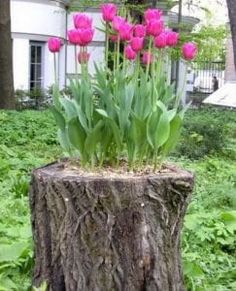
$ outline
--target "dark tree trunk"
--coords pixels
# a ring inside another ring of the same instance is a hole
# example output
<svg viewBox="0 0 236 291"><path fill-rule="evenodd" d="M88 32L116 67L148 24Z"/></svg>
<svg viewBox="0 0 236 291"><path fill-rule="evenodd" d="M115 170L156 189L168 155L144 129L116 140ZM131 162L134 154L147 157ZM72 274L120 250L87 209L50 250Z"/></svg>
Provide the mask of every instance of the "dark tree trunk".
<svg viewBox="0 0 236 291"><path fill-rule="evenodd" d="M12 50L11 28L10 7L10 0L1 0L0 3L0 109L14 109L15 105L14 99L13 78Z"/></svg>
<svg viewBox="0 0 236 291"><path fill-rule="evenodd" d="M35 265L33 282L36 287L46 280L52 291L156 291L177 291L184 290L180 251L180 234L185 213L193 186L194 179L191 173L174 168L152 175L111 174L95 175L82 174L63 163L57 163L33 171L30 194L33 234L35 245Z"/></svg>
<svg viewBox="0 0 236 291"><path fill-rule="evenodd" d="M234 0L227 0L228 9L230 22L231 31L232 35L233 44L234 54L234 58L235 68L236 70L236 1Z"/></svg>

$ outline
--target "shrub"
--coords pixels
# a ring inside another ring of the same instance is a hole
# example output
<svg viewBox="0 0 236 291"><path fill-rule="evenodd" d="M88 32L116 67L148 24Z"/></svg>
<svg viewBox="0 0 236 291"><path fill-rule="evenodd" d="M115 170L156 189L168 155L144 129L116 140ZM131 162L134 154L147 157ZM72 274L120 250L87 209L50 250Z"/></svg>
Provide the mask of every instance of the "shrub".
<svg viewBox="0 0 236 291"><path fill-rule="evenodd" d="M226 144L226 126L221 122L215 118L212 114L204 115L199 110L199 113L195 115L189 114L186 118L182 132L182 136L180 144L176 152L178 156L179 155L183 155L191 159L198 159L203 157L207 155L221 152Z"/></svg>

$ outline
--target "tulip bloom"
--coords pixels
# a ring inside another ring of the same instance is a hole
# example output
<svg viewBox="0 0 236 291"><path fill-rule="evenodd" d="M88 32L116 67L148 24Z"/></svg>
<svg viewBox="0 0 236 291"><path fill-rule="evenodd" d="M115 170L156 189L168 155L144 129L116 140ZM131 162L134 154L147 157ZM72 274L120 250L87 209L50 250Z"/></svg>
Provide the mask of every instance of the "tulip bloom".
<svg viewBox="0 0 236 291"><path fill-rule="evenodd" d="M140 24L136 25L135 24L133 31L134 37L145 37L146 35L146 27L144 25Z"/></svg>
<svg viewBox="0 0 236 291"><path fill-rule="evenodd" d="M120 28L121 25L125 23L126 23L126 22L125 18L124 18L120 16L115 16L113 19L112 23L112 27L115 31L119 32Z"/></svg>
<svg viewBox="0 0 236 291"><path fill-rule="evenodd" d="M133 37L130 42L131 48L136 52L138 52L142 50L144 46L144 38L142 37Z"/></svg>
<svg viewBox="0 0 236 291"><path fill-rule="evenodd" d="M163 31L164 27L164 22L161 20L157 20L154 19L150 20L147 24L146 29L147 35L156 37L157 36Z"/></svg>
<svg viewBox="0 0 236 291"><path fill-rule="evenodd" d="M166 42L168 46L172 47L177 45L178 43L179 37L179 33L172 31L166 31Z"/></svg>
<svg viewBox="0 0 236 291"><path fill-rule="evenodd" d="M78 44L81 46L86 46L92 41L94 34L94 30L90 28L86 29L82 29L78 30L79 32L80 43Z"/></svg>
<svg viewBox="0 0 236 291"><path fill-rule="evenodd" d="M137 54L132 48L129 44L128 46L126 46L124 50L125 56L128 60L135 60L137 56Z"/></svg>
<svg viewBox="0 0 236 291"><path fill-rule="evenodd" d="M198 51L198 49L195 43L191 42L189 42L185 43L182 47L182 53L185 60L190 61L194 59L197 55Z"/></svg>
<svg viewBox="0 0 236 291"><path fill-rule="evenodd" d="M109 37L112 42L117 42L118 39L118 35L110 35Z"/></svg>
<svg viewBox="0 0 236 291"><path fill-rule="evenodd" d="M132 37L132 32L133 26L130 24L126 22L122 23L121 23L119 27L119 35L121 40L126 41L130 41Z"/></svg>
<svg viewBox="0 0 236 291"><path fill-rule="evenodd" d="M87 29L92 28L92 18L88 17L87 15L82 13L78 13L73 16L74 24L75 28L78 29Z"/></svg>
<svg viewBox="0 0 236 291"><path fill-rule="evenodd" d="M49 52L55 53L60 51L62 44L61 39L55 37L51 37L50 39L49 37L48 44L48 49L51 51Z"/></svg>
<svg viewBox="0 0 236 291"><path fill-rule="evenodd" d="M113 21L113 20L117 13L117 6L115 4L109 3L107 4L103 4L101 7L102 15L103 19L105 22L109 22Z"/></svg>
<svg viewBox="0 0 236 291"><path fill-rule="evenodd" d="M81 42L80 37L80 31L76 29L72 29L67 32L69 42L72 44L76 45L80 45Z"/></svg>
<svg viewBox="0 0 236 291"><path fill-rule="evenodd" d="M88 62L90 57L90 53L86 52L79 52L78 57L78 62L81 64L86 64Z"/></svg>
<svg viewBox="0 0 236 291"><path fill-rule="evenodd" d="M155 38L154 43L155 47L159 49L165 48L167 45L167 38L166 33L162 32L160 35Z"/></svg>
<svg viewBox="0 0 236 291"><path fill-rule="evenodd" d="M151 64L154 60L154 56L149 52L144 52L143 55L142 59L142 63L146 65Z"/></svg>
<svg viewBox="0 0 236 291"><path fill-rule="evenodd" d="M146 23L154 19L155 20L160 20L162 15L162 11L158 9L147 9L144 14L144 18L146 22Z"/></svg>

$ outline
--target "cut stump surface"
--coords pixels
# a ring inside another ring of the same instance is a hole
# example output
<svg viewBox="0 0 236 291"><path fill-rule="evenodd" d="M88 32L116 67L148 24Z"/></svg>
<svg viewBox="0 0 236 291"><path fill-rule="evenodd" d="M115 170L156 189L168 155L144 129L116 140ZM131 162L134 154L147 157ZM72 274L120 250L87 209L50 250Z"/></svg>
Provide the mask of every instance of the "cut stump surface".
<svg viewBox="0 0 236 291"><path fill-rule="evenodd" d="M183 220L193 187L194 179L192 174L174 167L165 170L154 174L123 174L105 172L100 174L96 173L89 173L85 174L69 166L64 162L49 165L33 171L31 184L30 199L32 218L33 237L35 244L35 264L33 284L39 287L45 280L48 284L49 290L56 291L152 291L174 291L184 290L180 251L180 236Z"/></svg>

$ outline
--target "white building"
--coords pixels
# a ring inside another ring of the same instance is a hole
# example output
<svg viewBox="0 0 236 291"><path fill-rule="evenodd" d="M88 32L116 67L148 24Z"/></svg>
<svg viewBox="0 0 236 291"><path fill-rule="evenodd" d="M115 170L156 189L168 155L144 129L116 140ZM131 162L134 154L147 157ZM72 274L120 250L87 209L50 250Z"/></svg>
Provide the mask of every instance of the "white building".
<svg viewBox="0 0 236 291"><path fill-rule="evenodd" d="M11 18L13 45L13 59L14 85L15 89L29 90L36 87L47 88L54 82L54 75L53 54L48 51L47 44L49 37L55 36L60 38L65 42L67 29L73 26L72 19L72 15L67 13L66 4L68 0L11 0ZM64 45L59 56L59 79L60 87L63 88L66 84L66 76L74 74L74 47ZM104 35L98 30L96 30L94 40L89 48L91 55L90 67L94 60L103 60L104 41ZM97 10L91 10L85 11L93 17L93 22L95 27L101 26L101 17ZM92 66L89 70L93 70Z"/></svg>

